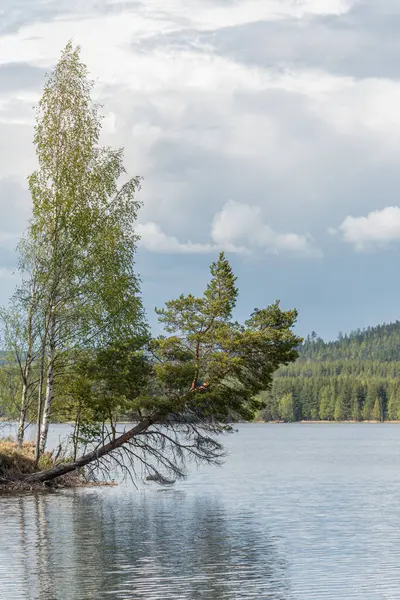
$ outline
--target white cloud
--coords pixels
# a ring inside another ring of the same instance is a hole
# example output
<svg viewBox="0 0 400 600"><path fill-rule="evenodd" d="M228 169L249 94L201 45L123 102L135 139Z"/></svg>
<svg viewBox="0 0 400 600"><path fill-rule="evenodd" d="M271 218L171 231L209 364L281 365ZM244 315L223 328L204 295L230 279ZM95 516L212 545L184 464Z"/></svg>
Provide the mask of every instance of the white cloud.
<svg viewBox="0 0 400 600"><path fill-rule="evenodd" d="M211 30L216 37L219 29L260 21L303 17L309 15L334 15L347 13L353 2L341 0L249 0L225 3L200 0L173 0L166 5L160 0L144 4L103 2L103 9L114 4L113 13L102 12L100 3L90 2L83 12L79 2L71 2L71 8L57 20L38 22L21 27L17 32L0 37L0 63L19 62L49 68L55 64L61 48L70 36L83 45L82 56L97 83L96 91L109 110L109 104L116 103L105 122L106 133L114 135L113 144L119 145L123 137L124 119L129 113L137 115L137 123L129 139L123 139L134 172L146 175L146 182L165 176L151 155L154 148L165 140L174 144L174 150L188 141L210 154L242 156L260 172L268 169L281 188L304 187L303 202L310 204L316 178L323 178L325 168L310 169L320 152L316 140L292 134L291 123L287 124L284 105L280 117L266 108L263 112L236 106L237 98L243 95L253 98L266 93L284 92L288 97L300 95L309 105L299 104L298 122L312 114L339 133L357 135L369 126L388 144L388 128L397 128L399 84L375 81L363 84L353 79L296 64L289 68L274 64L252 66L218 54L218 45L209 40L206 46L199 41L199 31ZM25 148L20 150L23 160L4 160L12 165L0 175L26 175L31 169L31 154ZM22 107L13 114L0 114L0 122L15 123L28 123L28 117ZM30 107L37 98L33 92L23 94L19 91L20 101ZM195 121L191 115L191 108L202 102L205 118L200 113ZM152 111L145 120L139 110L144 107ZM112 98L115 86L120 86L119 98ZM174 33L181 35L180 44L174 44ZM159 221L154 211L145 218ZM179 202L177 193L173 193L174 209ZM244 179L248 172L248 165L244 165ZM289 169L294 177L287 179ZM288 190L288 197L293 197L292 190ZM29 120L29 133L33 124ZM172 213L170 205L165 211Z"/></svg>
<svg viewBox="0 0 400 600"><path fill-rule="evenodd" d="M107 134L112 134L116 133L117 129L116 124L116 117L115 113L111 112L109 112L109 113L105 115L103 120L102 123L103 128Z"/></svg>
<svg viewBox="0 0 400 600"><path fill-rule="evenodd" d="M58 58L61 48L71 37L83 44L83 58L100 86L122 84L142 94L162 90L216 92L226 94L235 91L271 89L275 88L314 93L337 86L340 79L321 73L290 73L277 74L265 69L247 66L218 55L212 43L202 44L197 38L196 31L217 31L224 28L244 25L254 22L282 19L289 17L299 18L315 14L341 14L347 11L351 3L343 0L248 0L222 5L217 2L174 0L168 3L167 9L164 2L155 0L150 3L121 7L120 12L104 13L93 8L76 17L80 6L73 4L71 12L56 20L39 22L23 26L16 33L0 36L0 64L17 63L26 63L37 67L52 68ZM176 49L172 39L169 45L162 44L162 36L187 32L185 41ZM140 45L154 39L155 46L144 48Z"/></svg>
<svg viewBox="0 0 400 600"><path fill-rule="evenodd" d="M356 250L361 251L369 249L373 247L385 245L392 242L400 240L400 207L396 206L391 206L383 209L370 212L367 216L357 217L347 216L339 228L343 235L343 239L347 242L353 244Z"/></svg>
<svg viewBox="0 0 400 600"><path fill-rule="evenodd" d="M87 51L95 59L97 53L97 63L111 64L115 56L109 54L114 45L114 51L127 51L132 42L149 39L153 36L177 32L182 30L213 31L223 28L241 26L260 21L274 21L289 18L300 18L310 15L338 15L346 13L355 0L242 0L238 2L219 3L213 0L169 0L168 4L161 0L140 3L135 1L121 3L101 2L103 3L71 1L58 8L55 0L46 3L52 12L59 12L57 19L48 19L49 14L41 11L39 6L34 6L33 14L42 14L42 23L36 19L34 24L22 26L17 33L3 36L0 42L0 62L29 61L48 67L52 65L59 52L59 46L70 37L86 41ZM115 5L112 12L106 10L111 4Z"/></svg>
<svg viewBox="0 0 400 600"><path fill-rule="evenodd" d="M62 2L57 19L28 19L17 31L0 37L0 64L18 63L50 68L56 63L61 48L70 37L83 45L82 56L97 83L96 90L109 113L104 122L104 136L112 136L111 145L125 145L128 173L145 175L142 198L146 198L142 216L146 221L142 244L175 252L207 252L222 244L232 244L232 248L248 248L310 256L320 254L308 235L292 233L293 223L307 231L314 216L338 207L330 191L333 167L348 162L340 150L358 137L363 149L366 134L374 150L369 160L374 161L388 145L400 146L400 123L397 108L400 97L400 83L383 79L358 79L325 71L326 65L321 59L322 68L312 68L300 61L287 64L267 61L249 65L240 55L243 25L291 20L305 32L310 27L307 15L344 15L355 2L348 0L244 0L240 2L223 2L207 0L172 0L166 4L160 0L144 3L89 0L84 6L76 0ZM36 164L31 143L33 114L30 108L38 97L33 90L5 91L0 96L0 129L7 133L0 148L0 176L26 176ZM251 186L249 193L255 206L229 202L214 217L209 245L184 239L194 215L204 231L217 209L220 188L225 197L242 198L244 189ZM219 32L236 26L238 56L234 58L220 53ZM277 230L263 222L262 214L267 215ZM279 220L278 212L288 214L287 224ZM53 11L57 4L51 0L45 4ZM167 235L164 231L174 231L176 237ZM245 230L246 218L252 224ZM280 197L279 204L269 200Z"/></svg>
<svg viewBox="0 0 400 600"><path fill-rule="evenodd" d="M218 245L230 244L235 246L239 244L252 249L262 249L276 253L287 253L298 256L321 256L321 252L313 244L311 238L307 235L302 235L295 233L280 233L273 230L268 224L264 223L261 207L232 201L228 201L220 212L215 215L212 226L212 238Z"/></svg>
<svg viewBox="0 0 400 600"><path fill-rule="evenodd" d="M252 67L219 55L211 42L203 46L197 38L196 32L211 31L253 23L294 17L298 19L308 15L338 15L347 12L354 2L348 0L246 0L225 4L200 0L173 0L166 5L162 0L155 0L150 3L125 2L118 12L102 13L99 4L91 1L83 11L80 2L71 2L69 11L63 4L63 15L56 20L39 22L21 27L17 32L0 37L0 64L21 63L48 68L53 67L62 47L70 37L83 44L83 57L92 75L98 81L98 91L105 85L123 85L140 95L171 91L189 94L217 94L216 109L227 101L230 95L237 92L255 93L273 89L315 97L320 97L349 85L349 80L319 71L303 69L276 71L275 66L267 68ZM178 48L173 45L173 38L168 46L162 43L162 36L186 32L185 39ZM143 49L140 44L154 39L155 46ZM104 9L113 3L117 9L119 3L103 2ZM38 99L34 97L26 101L32 103Z"/></svg>
<svg viewBox="0 0 400 600"><path fill-rule="evenodd" d="M378 136L382 145L392 147L395 143L398 150L400 146L400 118L398 107L400 100L400 82L395 80L366 78L361 80L349 78L341 78L342 85L337 84L336 89L332 86L328 97L314 96L316 101L313 108L316 114L340 134L358 136L368 133Z"/></svg>
<svg viewBox="0 0 400 600"><path fill-rule="evenodd" d="M181 242L174 236L165 234L159 225L153 222L137 225L137 233L141 238L140 245L151 252L170 253L207 253L221 250L245 254L262 250L278 254L284 253L301 257L312 257L321 256L321 252L314 247L309 236L292 233L277 233L262 221L261 207L229 201L223 207L213 218L211 230L212 243L201 243L189 241Z"/></svg>

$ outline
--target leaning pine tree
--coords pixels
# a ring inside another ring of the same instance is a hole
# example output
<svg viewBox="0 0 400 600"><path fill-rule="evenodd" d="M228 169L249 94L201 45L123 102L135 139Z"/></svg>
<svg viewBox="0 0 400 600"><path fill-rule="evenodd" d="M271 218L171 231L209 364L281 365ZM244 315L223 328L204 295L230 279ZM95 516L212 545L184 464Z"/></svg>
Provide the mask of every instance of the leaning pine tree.
<svg viewBox="0 0 400 600"><path fill-rule="evenodd" d="M94 353L82 378L86 383L86 405L96 417L97 423L104 422L120 402L135 415L136 425L118 434L114 428L94 428L90 441L94 449L69 462L61 462L52 468L29 476L29 481L47 481L89 465L102 468L109 472L112 465L122 467L131 474L140 466L144 476L164 484L185 476L187 460L219 464L224 453L218 436L231 430L230 423L240 420L251 420L264 405L257 398L259 391L270 388L273 373L281 365L295 360L300 339L291 331L296 319L296 311L282 311L278 302L266 308L254 311L243 325L231 319L238 293L233 273L226 257L222 253L211 267L211 279L203 295L198 298L188 295L166 303L165 308L157 311L166 334L155 339L137 338L112 343ZM88 388L87 383L91 378L92 384Z"/></svg>

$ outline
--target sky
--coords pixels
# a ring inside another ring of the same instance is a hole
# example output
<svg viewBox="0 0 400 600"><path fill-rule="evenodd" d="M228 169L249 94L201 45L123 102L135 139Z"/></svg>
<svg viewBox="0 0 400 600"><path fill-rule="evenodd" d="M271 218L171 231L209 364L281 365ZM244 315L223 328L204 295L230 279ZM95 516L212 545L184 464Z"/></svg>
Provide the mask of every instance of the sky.
<svg viewBox="0 0 400 600"><path fill-rule="evenodd" d="M150 323L155 324L153 308L182 293L200 294L208 281L208 267L224 249L238 278L240 294L236 315L241 321L252 311L280 299L283 308L297 308L299 315L296 331L303 336L314 330L325 339L335 339L338 333L400 319L400 41L400 3L396 0L117 0L2 0L0 18L0 304L6 303L16 284L16 243L30 216L31 204L26 178L37 165L33 146L34 106L41 94L45 73L53 68L69 38L83 47L81 55L96 83L94 99L104 105L103 143L124 148L127 173L144 177L138 197L143 203L136 228L141 237L136 264L142 280L143 297Z"/></svg>

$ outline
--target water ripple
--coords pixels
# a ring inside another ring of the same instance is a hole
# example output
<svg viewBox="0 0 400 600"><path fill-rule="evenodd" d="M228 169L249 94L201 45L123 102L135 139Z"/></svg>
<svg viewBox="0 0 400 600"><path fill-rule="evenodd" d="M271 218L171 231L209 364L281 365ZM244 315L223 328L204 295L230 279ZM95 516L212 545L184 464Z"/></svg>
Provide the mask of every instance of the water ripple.
<svg viewBox="0 0 400 600"><path fill-rule="evenodd" d="M102 598L120 600L252 600L398 600L400 596L400 511L398 504L400 477L397 461L400 448L400 426L261 426L242 426L239 434L229 439L230 456L224 469L201 469L175 489L163 490L148 486L138 491L127 485L116 488L80 490L52 493L0 497L0 600L96 600Z"/></svg>

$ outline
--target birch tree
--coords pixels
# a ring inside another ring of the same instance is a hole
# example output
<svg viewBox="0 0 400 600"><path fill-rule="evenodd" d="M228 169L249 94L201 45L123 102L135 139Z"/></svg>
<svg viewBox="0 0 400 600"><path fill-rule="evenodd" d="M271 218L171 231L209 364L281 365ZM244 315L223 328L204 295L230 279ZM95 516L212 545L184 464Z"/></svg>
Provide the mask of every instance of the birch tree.
<svg viewBox="0 0 400 600"><path fill-rule="evenodd" d="M17 439L19 447L22 446L27 425L27 417L28 411L32 412L32 408L37 381L34 375L35 364L38 354L38 340L40 336L40 320L38 319L39 305L37 270L28 268L36 263L29 251L24 239L22 239L19 246L20 249L24 248L23 259L19 262L28 276L17 289L11 300L8 309L0 309L0 316L2 327L2 347L8 350L9 364L15 366L13 370L19 374L20 402Z"/></svg>
<svg viewBox="0 0 400 600"><path fill-rule="evenodd" d="M141 305L137 278L134 272L134 257L136 246L134 224L139 204L134 197L139 184L138 177L130 178L119 188L119 180L125 173L122 149L113 150L99 145L102 119L99 106L93 103L91 97L93 82L89 80L87 69L80 59L80 49L70 42L65 48L55 69L47 78L42 96L38 105L34 141L39 168L29 176L29 186L33 203L33 215L26 235L30 252L34 251L38 259L35 263L24 261L30 271L28 279L34 280L41 300L41 330L43 354L39 367L38 418L41 422L38 444L39 454L45 449L54 394L55 380L63 370L70 350L76 347L92 346L121 330L134 328L141 319ZM28 313L35 303L33 295ZM25 259L25 248L21 252Z"/></svg>

